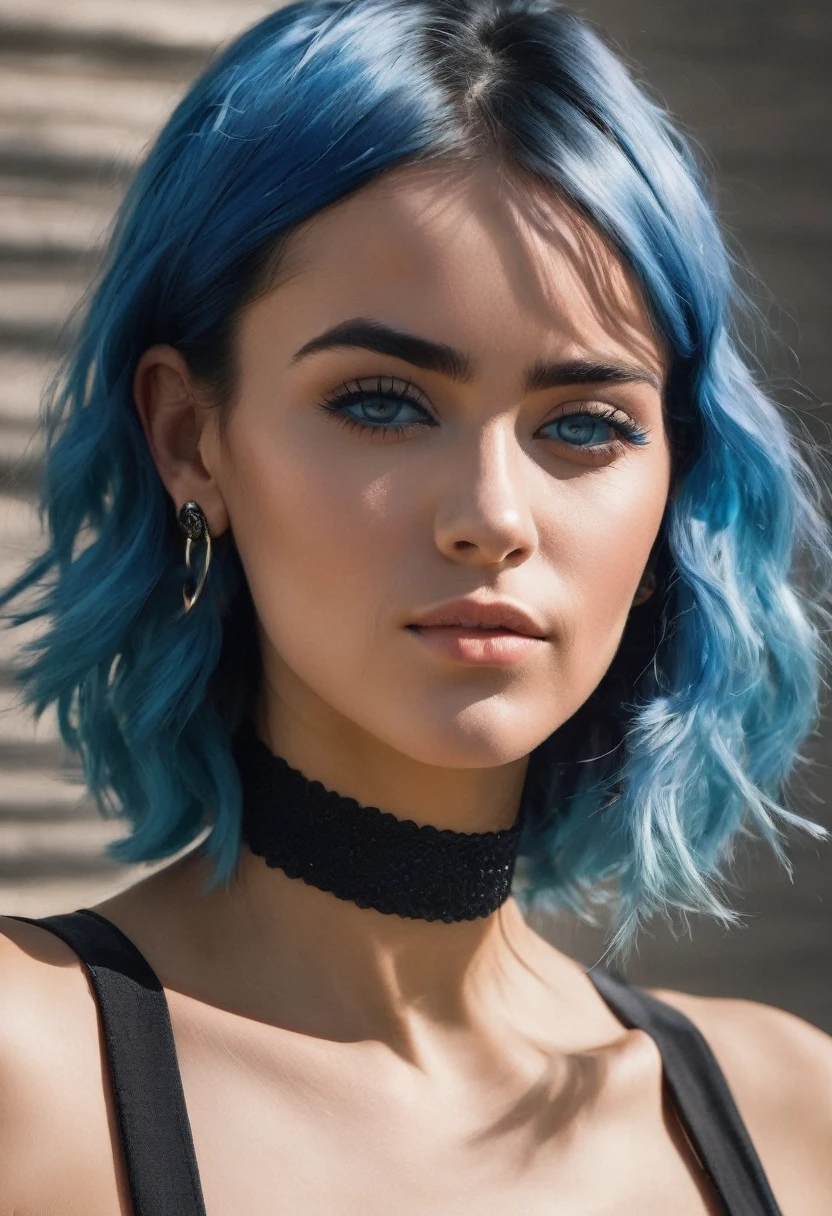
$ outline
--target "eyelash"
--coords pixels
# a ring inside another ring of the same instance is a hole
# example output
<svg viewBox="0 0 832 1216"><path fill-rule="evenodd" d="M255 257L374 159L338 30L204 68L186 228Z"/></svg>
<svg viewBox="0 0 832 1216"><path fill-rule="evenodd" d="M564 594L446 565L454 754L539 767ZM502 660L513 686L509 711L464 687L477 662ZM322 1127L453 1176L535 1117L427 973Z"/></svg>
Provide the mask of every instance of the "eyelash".
<svg viewBox="0 0 832 1216"><path fill-rule="evenodd" d="M358 381L347 382L320 402L320 408L348 429L378 435L383 439L398 438L423 426L435 427L439 425L430 413L418 388L409 381L398 381L392 377L378 377L372 388ZM556 440L577 451L587 451L602 457L616 453L628 444L639 446L647 442L648 431L614 407L589 408L589 401L587 407L552 419L544 427L575 417L590 417L606 423L621 436L614 441L599 444L571 445L565 440ZM428 420L408 423L373 423L363 421L346 412L348 408L372 398L395 401L401 404L408 404L423 412Z"/></svg>

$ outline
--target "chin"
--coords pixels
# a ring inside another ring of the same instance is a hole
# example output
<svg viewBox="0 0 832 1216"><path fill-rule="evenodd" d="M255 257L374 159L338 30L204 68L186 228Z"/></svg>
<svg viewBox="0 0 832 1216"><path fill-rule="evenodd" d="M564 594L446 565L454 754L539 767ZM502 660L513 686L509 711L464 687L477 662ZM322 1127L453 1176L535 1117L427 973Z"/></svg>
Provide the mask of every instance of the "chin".
<svg viewBox="0 0 832 1216"><path fill-rule="evenodd" d="M387 744L418 763L457 769L498 767L526 756L556 729L561 720L550 705L546 713L527 704L500 703L500 698L492 697L454 712L426 707L421 714L411 706L399 716L392 714L387 717L383 729L376 732Z"/></svg>

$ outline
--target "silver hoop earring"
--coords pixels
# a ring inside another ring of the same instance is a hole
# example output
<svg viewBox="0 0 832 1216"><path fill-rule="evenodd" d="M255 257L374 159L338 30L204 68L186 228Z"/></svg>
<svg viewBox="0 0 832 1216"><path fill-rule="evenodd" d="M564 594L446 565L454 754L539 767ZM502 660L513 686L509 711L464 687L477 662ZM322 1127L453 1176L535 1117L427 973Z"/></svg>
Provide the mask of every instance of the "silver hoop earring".
<svg viewBox="0 0 832 1216"><path fill-rule="evenodd" d="M211 537L206 516L197 502L189 499L177 512L177 522L186 539L185 552L185 564L188 574L192 574L192 549L194 541L205 540L205 550L202 568L193 592L189 591L187 583L183 587L183 598L186 614L197 601L204 587L211 559Z"/></svg>

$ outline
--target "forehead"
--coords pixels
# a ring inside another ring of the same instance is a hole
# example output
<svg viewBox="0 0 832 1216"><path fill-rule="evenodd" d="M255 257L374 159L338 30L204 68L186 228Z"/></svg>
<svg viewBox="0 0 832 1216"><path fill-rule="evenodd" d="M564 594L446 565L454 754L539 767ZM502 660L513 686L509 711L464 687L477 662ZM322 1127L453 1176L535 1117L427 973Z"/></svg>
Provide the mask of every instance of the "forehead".
<svg viewBox="0 0 832 1216"><path fill-rule="evenodd" d="M492 352L516 350L520 335L564 353L628 354L662 375L667 357L632 274L598 231L556 193L489 160L469 166L439 162L396 168L315 216L294 231L284 247L275 284L289 289L293 306L304 311L321 304L328 319L354 313L407 323L446 341L450 330L474 347L478 340Z"/></svg>

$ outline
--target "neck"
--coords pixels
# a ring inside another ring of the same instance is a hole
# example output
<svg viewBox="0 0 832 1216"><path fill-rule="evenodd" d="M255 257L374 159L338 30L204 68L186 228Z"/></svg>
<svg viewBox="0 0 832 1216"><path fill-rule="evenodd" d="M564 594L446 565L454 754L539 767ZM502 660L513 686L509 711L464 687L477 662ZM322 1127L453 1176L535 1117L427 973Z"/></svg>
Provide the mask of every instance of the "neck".
<svg viewBox="0 0 832 1216"><path fill-rule="evenodd" d="M255 730L271 751L307 776L341 795L418 824L464 832L495 831L510 827L517 818L529 757L488 768L453 768L422 763L393 749L322 704L305 690L292 689L293 697L270 697L254 716Z"/></svg>
<svg viewBox="0 0 832 1216"><path fill-rule="evenodd" d="M232 885L191 904L214 953L222 948L225 986L236 991L250 1016L272 1021L324 1038L379 1039L414 1060L421 1030L429 1037L431 1029L494 1028L512 1021L512 1010L529 1006L529 986L541 988L533 960L548 948L526 925L515 901L510 898L492 914L454 923L408 918L361 907L268 866L244 845ZM276 721L277 715L261 714L254 717L256 732L270 750L309 778L346 797L420 824L467 832L490 832L510 827L517 819L527 760L496 768L453 771L414 763L347 732L320 737L300 728L296 719ZM201 864L201 880L209 874L208 862L195 857L191 864Z"/></svg>
<svg viewBox="0 0 832 1216"><path fill-rule="evenodd" d="M363 908L269 868L244 848L239 870L240 882L235 918L240 926L236 936L260 963L255 975L262 976L262 960L267 960L270 973L281 980L283 1024L323 1037L353 1040L381 1039L405 1056L413 1056L420 1031L472 1028L511 1017L523 954L528 952L530 935L515 900L510 899L491 916L450 924L403 918Z"/></svg>

